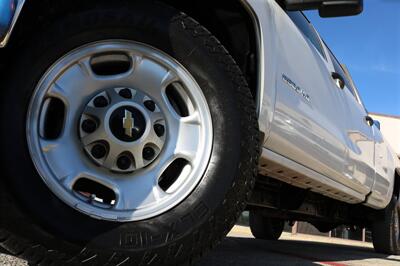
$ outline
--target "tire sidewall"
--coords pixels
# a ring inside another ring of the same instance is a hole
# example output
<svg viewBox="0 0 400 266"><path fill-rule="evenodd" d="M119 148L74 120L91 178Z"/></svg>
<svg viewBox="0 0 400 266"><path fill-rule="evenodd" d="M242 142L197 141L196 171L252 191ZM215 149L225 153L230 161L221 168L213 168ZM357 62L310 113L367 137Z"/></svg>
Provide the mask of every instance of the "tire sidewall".
<svg viewBox="0 0 400 266"><path fill-rule="evenodd" d="M230 189L238 178L243 146L247 145L243 137L246 133L242 127L243 114L240 113L240 104L234 83L217 57L212 57L208 45L188 32L177 11L169 8L147 4L141 4L132 9L121 9L110 12L91 11L70 17L50 29L45 36L41 35L24 44L11 69L8 85L4 91L2 121L11 127L2 129L2 138L5 151L12 151L3 159L3 167L6 173L2 180L8 185L11 196L18 202L18 207L27 220L15 222L9 217L8 229L29 238L34 238L50 247L63 249L68 241L75 245L101 249L127 251L138 251L165 246L166 243L187 241L186 237L208 223L212 223L214 213L221 205ZM97 220L89 217L67 206L50 191L37 173L29 154L25 132L26 113L33 90L47 69L65 54L81 46L94 42L109 39L122 39L141 42L159 49L173 57L185 67L194 77L202 89L210 108L214 130L213 148L210 161L202 180L192 193L176 207L164 214L144 221L128 223L116 223ZM35 230L29 227L19 230L27 224L35 224Z"/></svg>

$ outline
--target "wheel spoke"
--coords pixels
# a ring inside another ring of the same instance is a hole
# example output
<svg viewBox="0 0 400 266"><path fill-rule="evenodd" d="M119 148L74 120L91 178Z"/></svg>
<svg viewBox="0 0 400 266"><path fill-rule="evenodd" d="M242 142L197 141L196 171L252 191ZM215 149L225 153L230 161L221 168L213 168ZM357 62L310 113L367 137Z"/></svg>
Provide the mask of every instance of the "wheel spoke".
<svg viewBox="0 0 400 266"><path fill-rule="evenodd" d="M165 101L163 93L166 87L171 83L178 80L177 76L173 73L165 68L154 62L148 59L138 60L135 69L132 74L131 79L132 84L140 88L154 99L155 99L158 105L160 105Z"/></svg>
<svg viewBox="0 0 400 266"><path fill-rule="evenodd" d="M141 208L144 206L160 201L166 194L165 192L160 189L157 183L157 179L149 175L145 175L137 176L134 182L127 180L123 180L118 183L117 194L117 200L114 208L118 210L133 210Z"/></svg>
<svg viewBox="0 0 400 266"><path fill-rule="evenodd" d="M109 96L111 100L111 104L117 103L117 102L121 100L121 96L119 95L115 89L112 89L108 90L108 96Z"/></svg>
<svg viewBox="0 0 400 266"><path fill-rule="evenodd" d="M98 141L102 141L107 139L107 136L105 132L102 128L99 128L94 132L85 136L81 139L83 144L86 146Z"/></svg>
<svg viewBox="0 0 400 266"><path fill-rule="evenodd" d="M82 157L76 156L77 148L74 143L70 141L66 138L59 140L46 140L40 139L40 143L42 150L43 154L50 165L52 165L52 169L61 180L63 180L66 178L67 182L77 176L80 171L84 169ZM66 181L61 181L64 183Z"/></svg>
<svg viewBox="0 0 400 266"><path fill-rule="evenodd" d="M63 73L58 79L56 83L52 86L48 92L48 95L60 98L69 108L73 109L82 103L80 99L89 97L98 87L98 82L94 74L91 72L90 67L87 66L89 59L85 59L78 64L72 66Z"/></svg>
<svg viewBox="0 0 400 266"><path fill-rule="evenodd" d="M142 154L140 153L136 153L134 154L135 166L138 170L139 169L143 168L145 164L143 158Z"/></svg>
<svg viewBox="0 0 400 266"><path fill-rule="evenodd" d="M51 88L48 93L48 96L57 98L62 100L63 102L68 104L69 102L69 98L68 91L67 91L62 87L59 84L55 83Z"/></svg>
<svg viewBox="0 0 400 266"><path fill-rule="evenodd" d="M85 58L81 60L80 60L78 64L80 70L83 76L89 77L91 79L95 79L96 74L93 71L90 62L90 58Z"/></svg>
<svg viewBox="0 0 400 266"><path fill-rule="evenodd" d="M148 138L148 140L149 142L155 145L161 150L164 144L164 140L163 137L160 137L158 136L153 128L152 127Z"/></svg>
<svg viewBox="0 0 400 266"><path fill-rule="evenodd" d="M135 101L141 103L143 103L145 101L146 95L143 93L139 91L136 91L136 94L134 96Z"/></svg>
<svg viewBox="0 0 400 266"><path fill-rule="evenodd" d="M90 106L87 106L84 111L84 114L100 119L104 117L104 110L102 108L98 108Z"/></svg>
<svg viewBox="0 0 400 266"><path fill-rule="evenodd" d="M87 169L87 171L82 174L82 175L90 180L94 181L107 187L113 190L115 192L118 186L118 180L109 175L106 176L106 175L92 171L92 169Z"/></svg>
<svg viewBox="0 0 400 266"><path fill-rule="evenodd" d="M138 143L138 144L130 148L129 150L134 158L135 162L135 167L136 169L140 169L144 167L145 165L143 158L142 151L143 153L144 143Z"/></svg>
<svg viewBox="0 0 400 266"><path fill-rule="evenodd" d="M82 173L78 171L75 171L61 178L60 181L66 189L71 190L73 190L73 186L77 180L81 177L82 177Z"/></svg>
<svg viewBox="0 0 400 266"><path fill-rule="evenodd" d="M103 165L108 168L111 169L112 169L115 167L116 161L118 157L124 150L119 148L117 145L112 145L109 147L109 151L106 157Z"/></svg>
<svg viewBox="0 0 400 266"><path fill-rule="evenodd" d="M201 131L201 127L197 113L189 117L180 118L170 134L176 135L176 140L173 144L175 148L174 149L174 153L176 157L180 157L187 160L191 162L195 159L197 151L199 148L199 144Z"/></svg>
<svg viewBox="0 0 400 266"><path fill-rule="evenodd" d="M175 82L178 82L179 80L179 79L176 74L175 75L172 71L168 71L165 76L164 76L162 80L161 85L162 88L165 88L169 85Z"/></svg>
<svg viewBox="0 0 400 266"><path fill-rule="evenodd" d="M160 121L164 120L164 117L162 113L160 112L154 112L150 114L150 116L152 123L153 124Z"/></svg>

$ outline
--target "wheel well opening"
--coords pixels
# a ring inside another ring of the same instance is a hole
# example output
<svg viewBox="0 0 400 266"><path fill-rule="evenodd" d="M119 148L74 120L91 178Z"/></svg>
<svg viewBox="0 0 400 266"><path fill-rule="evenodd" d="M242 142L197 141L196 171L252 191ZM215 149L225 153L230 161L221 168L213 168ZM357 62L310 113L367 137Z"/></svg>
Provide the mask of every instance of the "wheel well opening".
<svg viewBox="0 0 400 266"><path fill-rule="evenodd" d="M240 1L223 0L219 1L203 0L194 0L190 1L182 0L157 0L184 12L195 19L209 30L224 45L241 69L250 87L254 99L256 102L258 86L258 65L257 40L252 17ZM109 0L89 0L85 1L73 0L68 1L46 0L40 1L27 1L25 5L8 46L4 49L0 49L0 57L3 62L7 62L8 55L13 48L17 53L18 46L37 32L49 25L54 21L67 14L70 15L78 11L91 9L109 4ZM125 4L134 5L136 1L120 0L114 0L111 5Z"/></svg>

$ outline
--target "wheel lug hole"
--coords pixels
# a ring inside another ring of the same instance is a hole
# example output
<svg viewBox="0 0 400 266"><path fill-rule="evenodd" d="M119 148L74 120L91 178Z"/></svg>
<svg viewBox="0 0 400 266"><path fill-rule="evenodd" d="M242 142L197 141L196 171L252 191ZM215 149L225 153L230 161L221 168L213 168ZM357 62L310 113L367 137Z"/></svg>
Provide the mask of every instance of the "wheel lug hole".
<svg viewBox="0 0 400 266"><path fill-rule="evenodd" d="M87 119L83 121L81 127L84 132L89 134L95 132L97 128L97 123L93 120L91 119Z"/></svg>
<svg viewBox="0 0 400 266"><path fill-rule="evenodd" d="M125 155L123 155L119 157L117 161L117 167L122 170L127 170L131 167L132 163L131 159L127 156Z"/></svg>
<svg viewBox="0 0 400 266"><path fill-rule="evenodd" d="M126 99L131 99L133 95L132 94L131 90L127 88L120 90L119 93L120 96Z"/></svg>
<svg viewBox="0 0 400 266"><path fill-rule="evenodd" d="M165 127L163 125L159 124L155 124L154 127L155 132L158 137L160 137L164 136L165 132Z"/></svg>
<svg viewBox="0 0 400 266"><path fill-rule="evenodd" d="M98 108L103 108L107 106L109 104L107 98L104 96L99 96L95 98L93 102L94 106Z"/></svg>
<svg viewBox="0 0 400 266"><path fill-rule="evenodd" d="M155 101L149 100L148 100L144 102L144 105L149 111L154 112L156 108L156 106L154 102Z"/></svg>
<svg viewBox="0 0 400 266"><path fill-rule="evenodd" d="M153 148L149 147L145 147L143 150L143 158L148 161L152 160L155 156L155 150Z"/></svg>
<svg viewBox="0 0 400 266"><path fill-rule="evenodd" d="M106 156L107 150L105 146L101 144L97 144L93 146L91 150L91 153L94 158L99 159L104 158Z"/></svg>

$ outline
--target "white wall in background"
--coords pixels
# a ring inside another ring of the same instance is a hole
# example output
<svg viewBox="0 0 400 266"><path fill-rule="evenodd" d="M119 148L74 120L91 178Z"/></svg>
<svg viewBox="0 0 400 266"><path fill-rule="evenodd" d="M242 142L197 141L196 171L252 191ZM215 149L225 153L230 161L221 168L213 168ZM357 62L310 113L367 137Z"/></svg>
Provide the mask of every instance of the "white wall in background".
<svg viewBox="0 0 400 266"><path fill-rule="evenodd" d="M392 116L379 114L371 114L373 113L369 114L376 120L378 120L381 124L381 131L386 139L398 155L400 158L400 117L396 116Z"/></svg>

